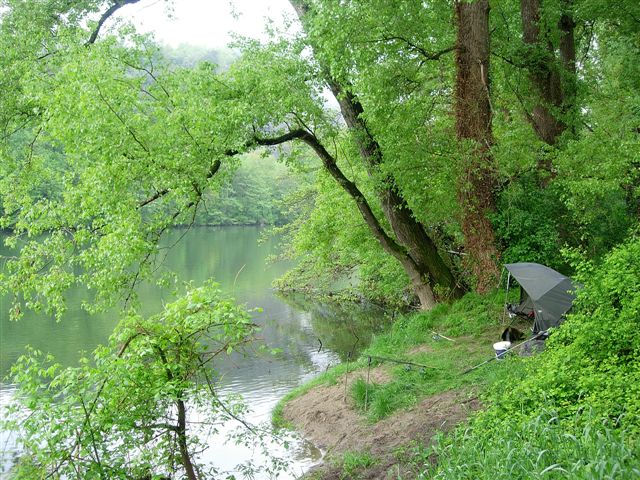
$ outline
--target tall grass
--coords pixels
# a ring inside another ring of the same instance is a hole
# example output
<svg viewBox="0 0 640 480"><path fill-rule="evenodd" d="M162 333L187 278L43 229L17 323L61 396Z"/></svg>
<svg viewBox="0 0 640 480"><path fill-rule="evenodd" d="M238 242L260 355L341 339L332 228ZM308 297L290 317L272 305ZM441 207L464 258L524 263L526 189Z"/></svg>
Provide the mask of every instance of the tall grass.
<svg viewBox="0 0 640 480"><path fill-rule="evenodd" d="M467 428L459 430L447 440L440 438L433 449L439 460L437 467L428 467L421 477L443 480L465 480L570 479L621 479L640 479L640 445L637 439L625 438L624 432L606 425L589 412L578 418L560 421L554 411L545 411L536 417L522 423L501 422L499 430L492 430L490 435L482 435Z"/></svg>

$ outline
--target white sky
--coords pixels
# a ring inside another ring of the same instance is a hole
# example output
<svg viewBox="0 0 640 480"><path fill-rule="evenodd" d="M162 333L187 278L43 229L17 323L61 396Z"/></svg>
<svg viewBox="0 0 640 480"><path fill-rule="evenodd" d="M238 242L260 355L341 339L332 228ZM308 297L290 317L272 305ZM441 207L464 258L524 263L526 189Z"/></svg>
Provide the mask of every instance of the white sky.
<svg viewBox="0 0 640 480"><path fill-rule="evenodd" d="M141 32L154 32L158 41L175 47L182 43L213 48L222 47L232 40L230 32L257 38L264 38L266 18L271 18L278 25L282 25L282 19L285 14L295 19L294 11L287 0L174 0L170 2L163 0L144 0L139 3L122 8L120 15L132 20ZM240 15L234 19L233 11Z"/></svg>

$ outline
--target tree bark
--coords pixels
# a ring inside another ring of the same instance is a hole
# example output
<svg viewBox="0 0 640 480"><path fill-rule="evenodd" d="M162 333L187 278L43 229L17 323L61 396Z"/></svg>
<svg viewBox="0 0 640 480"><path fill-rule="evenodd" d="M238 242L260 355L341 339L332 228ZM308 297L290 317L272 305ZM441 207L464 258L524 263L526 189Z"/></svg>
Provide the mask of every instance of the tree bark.
<svg viewBox="0 0 640 480"><path fill-rule="evenodd" d="M177 410L177 424L175 427L176 436L181 458L181 463L189 480L198 480L198 478L188 449L187 434L186 406L181 392L177 396L175 403ZM170 383L175 379L171 370L164 350L156 345L155 349L161 360L166 372L167 379Z"/></svg>
<svg viewBox="0 0 640 480"><path fill-rule="evenodd" d="M495 233L487 215L495 209L496 170L490 149L492 144L492 117L489 86L489 7L488 0L476 0L472 2L460 1L456 3L457 42L456 59L456 86L455 95L456 131L458 139L469 144L465 146L462 173L458 186L458 198L462 211L462 229L465 239L466 261L476 280L476 290L480 293L485 293L496 286L499 273L497 265L498 253L495 243Z"/></svg>
<svg viewBox="0 0 640 480"><path fill-rule="evenodd" d="M546 32L541 32L541 0L521 0L521 17L523 32L523 41L530 50L530 59L526 62L530 79L538 98L531 112L530 120L538 137L549 145L555 145L558 139L569 127L567 120L575 107L576 79L576 60L574 32L575 25L571 13L572 0L561 0L562 13L558 25L560 35L558 48L560 59L556 58L555 47ZM539 164L539 167L552 173L550 161L546 160Z"/></svg>
<svg viewBox="0 0 640 480"><path fill-rule="evenodd" d="M381 180L377 192L384 214L390 225L396 238L402 253L393 252L384 237L391 239L386 233L382 237L363 214L368 226L385 250L396 258L402 265L409 277L423 309L431 309L435 304L434 289L440 298L459 297L465 292L457 282L451 270L440 255L435 244L422 224L416 220L410 208L402 196L392 176L388 176ZM377 174L383 161L382 150L374 135L368 128L362 116L364 109L354 94L332 75L329 68L320 61L324 74L324 78L340 106L342 115L357 144L362 159L370 175ZM306 16L310 9L304 0L290 0L304 26Z"/></svg>
<svg viewBox="0 0 640 480"><path fill-rule="evenodd" d="M121 8L127 5L138 3L141 0L116 0L101 16L89 39L85 45L91 45L96 41L101 29L105 22Z"/></svg>
<svg viewBox="0 0 640 480"><path fill-rule="evenodd" d="M179 398L176 402L178 416L177 433L177 440L180 452L182 464L189 480L198 480L198 477L195 471L188 448L186 428L186 407L184 401Z"/></svg>

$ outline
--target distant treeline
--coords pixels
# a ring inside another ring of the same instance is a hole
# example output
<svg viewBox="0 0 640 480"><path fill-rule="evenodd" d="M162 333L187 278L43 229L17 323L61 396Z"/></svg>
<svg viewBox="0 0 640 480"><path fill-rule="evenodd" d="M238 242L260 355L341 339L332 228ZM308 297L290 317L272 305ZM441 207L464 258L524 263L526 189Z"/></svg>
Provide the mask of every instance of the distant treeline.
<svg viewBox="0 0 640 480"><path fill-rule="evenodd" d="M273 156L260 157L257 153L244 156L236 171L231 173L232 179L224 183L216 190L211 191L205 194L196 215L194 225L280 225L289 221L291 217L287 206L284 202L285 198L299 186L300 178L295 176Z"/></svg>

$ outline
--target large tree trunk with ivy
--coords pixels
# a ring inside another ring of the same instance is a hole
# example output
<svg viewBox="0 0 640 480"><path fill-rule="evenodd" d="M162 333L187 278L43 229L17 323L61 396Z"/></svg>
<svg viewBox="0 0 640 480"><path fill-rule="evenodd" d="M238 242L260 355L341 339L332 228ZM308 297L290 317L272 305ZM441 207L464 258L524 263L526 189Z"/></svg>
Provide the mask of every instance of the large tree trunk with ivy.
<svg viewBox="0 0 640 480"><path fill-rule="evenodd" d="M482 294L495 287L499 273L497 262L498 255L493 227L487 215L494 210L494 192L496 184L495 167L491 153L492 135L491 125L492 119L489 86L489 9L488 0L477 0L471 3L461 1L456 3L457 42L456 57L456 87L455 94L456 132L463 148L461 175L458 186L458 198L462 211L462 230L465 238L466 262L476 280L476 290Z"/></svg>
<svg viewBox="0 0 640 480"><path fill-rule="evenodd" d="M521 17L523 32L523 40L528 52L525 59L526 67L537 98L529 115L529 119L538 137L549 145L555 145L558 139L570 126L575 107L576 83L576 58L574 32L575 25L571 11L573 0L564 0L560 1L561 13L557 26L558 34L558 44L554 45L553 36L550 27L541 22L541 0L521 0ZM552 173L550 160L543 160L539 166Z"/></svg>
<svg viewBox="0 0 640 480"><path fill-rule="evenodd" d="M393 256L400 262L411 281L414 291L418 297L422 308L429 309L436 305L437 298L457 298L465 292L457 282L450 268L440 255L434 242L422 224L416 220L408 204L401 194L392 175L378 181L377 193L386 219L389 223L393 232L393 236L386 233L376 217L363 212L363 207L370 212L364 196L355 194L347 188L345 189L357 204L367 225L385 251ZM333 77L330 70L326 65L322 65L325 79L340 106L342 115L359 149L360 155L371 176L378 176L383 159L382 149L363 118L363 106L347 86ZM290 0L304 26L306 16L309 12L309 5L303 0ZM344 186L335 173L330 171L334 177ZM333 168L338 169L334 162Z"/></svg>

